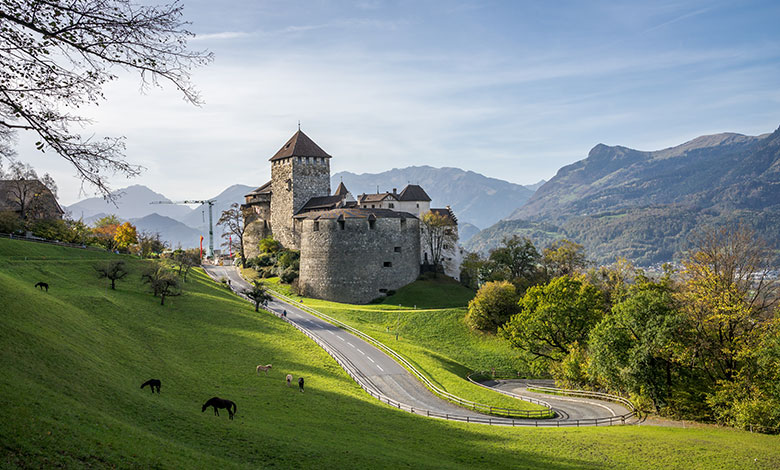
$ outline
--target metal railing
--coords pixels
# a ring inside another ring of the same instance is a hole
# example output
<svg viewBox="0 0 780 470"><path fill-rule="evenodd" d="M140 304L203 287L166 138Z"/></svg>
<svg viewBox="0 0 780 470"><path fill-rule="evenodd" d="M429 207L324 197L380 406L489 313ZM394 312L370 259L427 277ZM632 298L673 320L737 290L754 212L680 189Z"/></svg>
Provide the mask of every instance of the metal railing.
<svg viewBox="0 0 780 470"><path fill-rule="evenodd" d="M352 333L383 351L400 363L416 377L430 390L436 395L446 400L481 413L501 416L509 418L526 418L547 419L555 417L555 413L545 402L526 400L545 407L545 410L518 410L487 405L462 398L440 388L399 353L372 337L341 321L303 304L275 290L267 289L272 295L298 308L327 321Z"/></svg>
<svg viewBox="0 0 780 470"><path fill-rule="evenodd" d="M565 389L540 385L527 384L526 389L530 391L536 391L543 393L579 398L589 398L613 402L617 403L627 408L628 413L607 417L570 420L563 419L564 421L571 422L573 426L584 426L593 425L597 426L603 424L611 425L619 423L624 424L634 418L640 419L640 412L630 401L620 396L601 392L582 390ZM468 380L476 384L516 398L529 398L514 393L493 388L474 380L474 376L483 375L492 379L499 379L503 378L512 380L516 380L513 375L498 371L476 371L471 373L467 376ZM559 410L558 414L563 414Z"/></svg>
<svg viewBox="0 0 780 470"><path fill-rule="evenodd" d="M0 233L0 238L6 238L16 240L40 243L74 248L85 249L95 251L107 251L105 248L92 246L83 244L76 244L72 243L46 239L41 237L9 234L5 233Z"/></svg>

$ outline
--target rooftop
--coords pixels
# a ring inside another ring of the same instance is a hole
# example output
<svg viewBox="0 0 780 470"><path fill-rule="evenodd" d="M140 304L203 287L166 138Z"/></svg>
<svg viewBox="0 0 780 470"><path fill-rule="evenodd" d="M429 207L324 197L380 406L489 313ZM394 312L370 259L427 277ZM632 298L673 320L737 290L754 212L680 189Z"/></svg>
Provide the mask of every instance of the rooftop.
<svg viewBox="0 0 780 470"><path fill-rule="evenodd" d="M303 213L295 216L296 219L324 220L331 219L367 219L372 216L377 219L384 218L411 219L416 219L415 215L405 212L400 212L388 209L349 208L340 208L324 211L319 211Z"/></svg>
<svg viewBox="0 0 780 470"><path fill-rule="evenodd" d="M299 129L282 147L269 161L275 161L291 157L311 157L330 158L332 157L323 150Z"/></svg>

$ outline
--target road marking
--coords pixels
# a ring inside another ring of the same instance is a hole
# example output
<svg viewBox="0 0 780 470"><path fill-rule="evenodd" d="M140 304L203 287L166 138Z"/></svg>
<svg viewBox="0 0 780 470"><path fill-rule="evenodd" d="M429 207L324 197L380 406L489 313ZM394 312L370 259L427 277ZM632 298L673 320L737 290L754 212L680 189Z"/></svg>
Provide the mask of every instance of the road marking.
<svg viewBox="0 0 780 470"><path fill-rule="evenodd" d="M343 338L339 336L338 335L338 339L342 341L345 341L344 338Z"/></svg>
<svg viewBox="0 0 780 470"><path fill-rule="evenodd" d="M362 350L356 348L356 349L360 354L365 355L365 353L361 351Z"/></svg>
<svg viewBox="0 0 780 470"><path fill-rule="evenodd" d="M333 335L334 335L336 334L332 332L334 331L326 330L327 332Z"/></svg>
<svg viewBox="0 0 780 470"><path fill-rule="evenodd" d="M373 363L375 363L375 361L369 356L367 356L368 360L372 362Z"/></svg>
<svg viewBox="0 0 780 470"><path fill-rule="evenodd" d="M377 368L381 371L384 371L382 367L377 364Z"/></svg>
<svg viewBox="0 0 780 470"><path fill-rule="evenodd" d="M347 344L354 348L356 347L350 342L347 342Z"/></svg>

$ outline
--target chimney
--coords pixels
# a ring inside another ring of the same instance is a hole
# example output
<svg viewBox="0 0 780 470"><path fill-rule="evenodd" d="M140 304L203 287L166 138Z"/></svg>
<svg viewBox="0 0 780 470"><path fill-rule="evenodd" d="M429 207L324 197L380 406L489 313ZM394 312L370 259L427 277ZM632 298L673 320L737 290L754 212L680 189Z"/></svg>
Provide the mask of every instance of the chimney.
<svg viewBox="0 0 780 470"><path fill-rule="evenodd" d="M392 191L395 196L397 193L397 188L393 188L393 189Z"/></svg>

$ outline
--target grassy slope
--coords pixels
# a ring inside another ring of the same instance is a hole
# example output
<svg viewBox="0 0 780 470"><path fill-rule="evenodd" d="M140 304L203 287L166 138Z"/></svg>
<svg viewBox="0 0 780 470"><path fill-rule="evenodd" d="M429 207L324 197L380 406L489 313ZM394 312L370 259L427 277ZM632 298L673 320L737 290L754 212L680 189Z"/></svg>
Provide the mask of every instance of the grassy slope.
<svg viewBox="0 0 780 470"><path fill-rule="evenodd" d="M237 468L279 467L284 468L462 468L466 467L571 469L576 468L777 468L780 464L780 438L712 428L686 429L640 427L576 429L504 429L431 420L396 411L366 396L326 354L298 332L268 314L255 314L251 307L208 280L200 270L188 281L186 296L172 298L164 308L142 288L135 272L113 291L95 279L92 265L104 255L0 239L0 392L6 401L0 409L0 467L64 467ZM200 405L213 394L232 399L239 405L235 421L200 412ZM283 377L287 372L307 377L307 393L286 388ZM150 376L164 380L160 397L137 387ZM254 365L270 362L275 366L268 376L255 376ZM39 279L52 285L48 295L31 287ZM136 271L142 262L128 260Z"/></svg>
<svg viewBox="0 0 780 470"><path fill-rule="evenodd" d="M379 340L403 355L440 387L460 397L494 406L515 409L543 409L543 407L527 402L517 400L472 384L465 379L466 375L475 370L487 370L493 367L500 370L525 370L525 363L507 343L496 339L494 335L472 331L464 324L465 306L475 293L451 280L441 278L433 280L418 281L398 290L396 294L385 299L382 304L354 305L304 298L304 303L346 323ZM277 277L265 280L272 287L297 299L302 298L292 294L288 285L279 284Z"/></svg>

